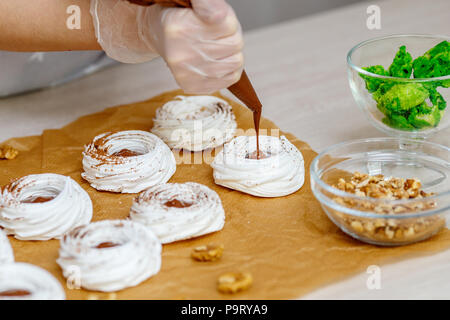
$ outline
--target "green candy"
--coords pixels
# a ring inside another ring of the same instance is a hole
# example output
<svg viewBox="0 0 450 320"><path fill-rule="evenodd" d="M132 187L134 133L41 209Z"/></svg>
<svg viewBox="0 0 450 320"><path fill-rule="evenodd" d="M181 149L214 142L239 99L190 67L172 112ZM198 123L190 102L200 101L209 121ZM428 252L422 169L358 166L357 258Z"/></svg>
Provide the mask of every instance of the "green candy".
<svg viewBox="0 0 450 320"><path fill-rule="evenodd" d="M423 111L423 105L421 109L420 107L414 109L410 114L408 118L409 123L416 128L421 129L427 127L436 127L439 123L441 119L441 112L437 106L427 107L428 111L426 112Z"/></svg>
<svg viewBox="0 0 450 320"><path fill-rule="evenodd" d="M425 87L419 83L400 83L393 86L383 95L378 100L385 108L391 112L398 113L407 111L424 102L430 95L429 91Z"/></svg>
<svg viewBox="0 0 450 320"><path fill-rule="evenodd" d="M397 77L406 78L410 78L411 74L412 74L413 64L413 60L411 54L406 51L406 46L401 46L394 59L393 62L389 68L389 70L390 76Z"/></svg>
<svg viewBox="0 0 450 320"><path fill-rule="evenodd" d="M359 74L364 80L367 89L377 103L377 107L385 116L381 121L392 128L408 131L436 127L442 119L447 103L437 87L450 88L450 80L441 80L430 82L403 82L393 79L382 79L367 75ZM450 75L450 42L444 41L427 51L424 55L413 60L411 54L406 51L406 46L400 46L388 71L381 65L370 66L363 69L374 74L408 79L412 75L416 78L430 78Z"/></svg>

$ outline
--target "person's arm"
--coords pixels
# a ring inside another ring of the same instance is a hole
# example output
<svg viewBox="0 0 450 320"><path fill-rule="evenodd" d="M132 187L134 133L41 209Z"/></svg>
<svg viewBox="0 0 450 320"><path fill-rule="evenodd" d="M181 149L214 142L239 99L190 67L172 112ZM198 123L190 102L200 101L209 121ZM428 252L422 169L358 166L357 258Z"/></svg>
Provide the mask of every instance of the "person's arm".
<svg viewBox="0 0 450 320"><path fill-rule="evenodd" d="M60 51L83 50L102 50L96 39L92 18L89 11L91 0L0 0L0 50L13 51ZM77 5L81 10L80 25L81 29L69 29L66 24L67 21L70 16L67 12L67 8L72 5Z"/></svg>
<svg viewBox="0 0 450 320"><path fill-rule="evenodd" d="M243 69L244 59L242 51L243 41L241 27L232 7L227 4L225 0L191 0L193 9L177 8L168 8L158 5L145 7L135 5L123 0L0 0L0 50L19 51L60 51L83 50L103 50L110 57L118 61L128 63L142 63L159 56L164 59L181 88L188 93L206 94L228 87L238 81ZM80 30L72 29L66 25L70 15L66 10L73 5L77 5L81 12Z"/></svg>

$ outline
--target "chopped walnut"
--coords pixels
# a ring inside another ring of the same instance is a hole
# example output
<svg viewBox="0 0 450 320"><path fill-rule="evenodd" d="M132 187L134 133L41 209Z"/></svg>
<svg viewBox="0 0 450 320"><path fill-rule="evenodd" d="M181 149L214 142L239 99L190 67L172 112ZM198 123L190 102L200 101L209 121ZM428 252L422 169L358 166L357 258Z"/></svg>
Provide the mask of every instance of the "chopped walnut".
<svg viewBox="0 0 450 320"><path fill-rule="evenodd" d="M12 160L16 158L19 153L19 151L13 148L8 146L3 146L5 147L0 147L0 159Z"/></svg>
<svg viewBox="0 0 450 320"><path fill-rule="evenodd" d="M382 175L371 176L363 173L355 172L351 178L347 181L341 177L333 187L346 192L354 194L360 197L366 197L368 200L339 197L335 197L334 200L337 204L362 211L366 211L383 215L397 215L428 210L436 207L437 203L433 200L423 200L433 194L421 190L421 182L417 179L387 178ZM371 240L400 243L404 241L410 242L426 238L427 236L435 233L441 229L445 224L445 220L439 216L432 216L421 218L395 219L386 219L360 218L337 211L333 211L336 219L351 232ZM373 199L399 200L404 199L418 199L407 204L392 204L375 201Z"/></svg>
<svg viewBox="0 0 450 320"><path fill-rule="evenodd" d="M214 261L219 260L222 256L224 248L224 247L225 246L221 245L207 244L209 245L201 246L197 247L192 250L191 255L192 259L199 261L205 262L208 261Z"/></svg>
<svg viewBox="0 0 450 320"><path fill-rule="evenodd" d="M225 273L219 277L218 282L218 291L222 293L228 293L233 294L247 289L253 284L253 279L250 273Z"/></svg>
<svg viewBox="0 0 450 320"><path fill-rule="evenodd" d="M361 197L366 197L378 199L396 200L405 199L422 199L434 195L431 193L427 193L421 190L421 182L417 179L386 178L382 175L372 176L356 172L347 183L346 179L340 178L334 187L340 190L354 194ZM345 199L338 197L333 199L340 204L350 205L352 207L359 206L369 210L381 213L397 213L401 211L414 208L405 208L397 209L397 206L392 206L381 204L375 205L369 201L362 202L354 199ZM435 206L435 202L427 202L423 209L424 210L431 208ZM412 205L417 207L417 203Z"/></svg>

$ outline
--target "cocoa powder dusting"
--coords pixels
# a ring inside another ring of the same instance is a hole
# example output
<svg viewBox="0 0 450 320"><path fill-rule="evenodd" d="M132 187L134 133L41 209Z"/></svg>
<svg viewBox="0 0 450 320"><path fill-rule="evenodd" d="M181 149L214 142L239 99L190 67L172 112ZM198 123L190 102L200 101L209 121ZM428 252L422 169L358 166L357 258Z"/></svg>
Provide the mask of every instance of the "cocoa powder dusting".
<svg viewBox="0 0 450 320"><path fill-rule="evenodd" d="M48 202L54 199L54 197L35 197L37 198L32 198L22 201L22 203L43 203Z"/></svg>
<svg viewBox="0 0 450 320"><path fill-rule="evenodd" d="M257 148L256 153L256 159L260 159L261 154L259 146L259 129L261 116L262 110L263 109L259 108L253 111L254 124L256 133Z"/></svg>
<svg viewBox="0 0 450 320"><path fill-rule="evenodd" d="M184 208L186 208L192 206L192 203L190 203L182 202L176 199L168 201L164 204L167 207Z"/></svg>
<svg viewBox="0 0 450 320"><path fill-rule="evenodd" d="M112 154L112 156L127 157L133 157L135 156L142 155L134 151L132 151L128 149L124 149Z"/></svg>
<svg viewBox="0 0 450 320"><path fill-rule="evenodd" d="M272 155L269 153L265 153L261 151L255 150L257 151L251 152L253 153L248 153L245 158L248 159L252 159L257 160L269 158Z"/></svg>
<svg viewBox="0 0 450 320"><path fill-rule="evenodd" d="M119 246L120 245L112 242L104 242L102 243L101 243L94 248L101 249L106 248L110 248Z"/></svg>

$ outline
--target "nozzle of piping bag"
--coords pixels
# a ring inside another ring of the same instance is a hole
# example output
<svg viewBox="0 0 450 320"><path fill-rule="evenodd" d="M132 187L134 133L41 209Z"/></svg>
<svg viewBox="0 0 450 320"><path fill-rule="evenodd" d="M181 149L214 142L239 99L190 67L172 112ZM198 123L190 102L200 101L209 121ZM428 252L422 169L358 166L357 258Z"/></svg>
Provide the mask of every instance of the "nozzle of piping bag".
<svg viewBox="0 0 450 320"><path fill-rule="evenodd" d="M256 113L261 113L262 109L262 105L250 80L244 70L241 77L239 81L228 88L229 91L240 100L251 110Z"/></svg>

